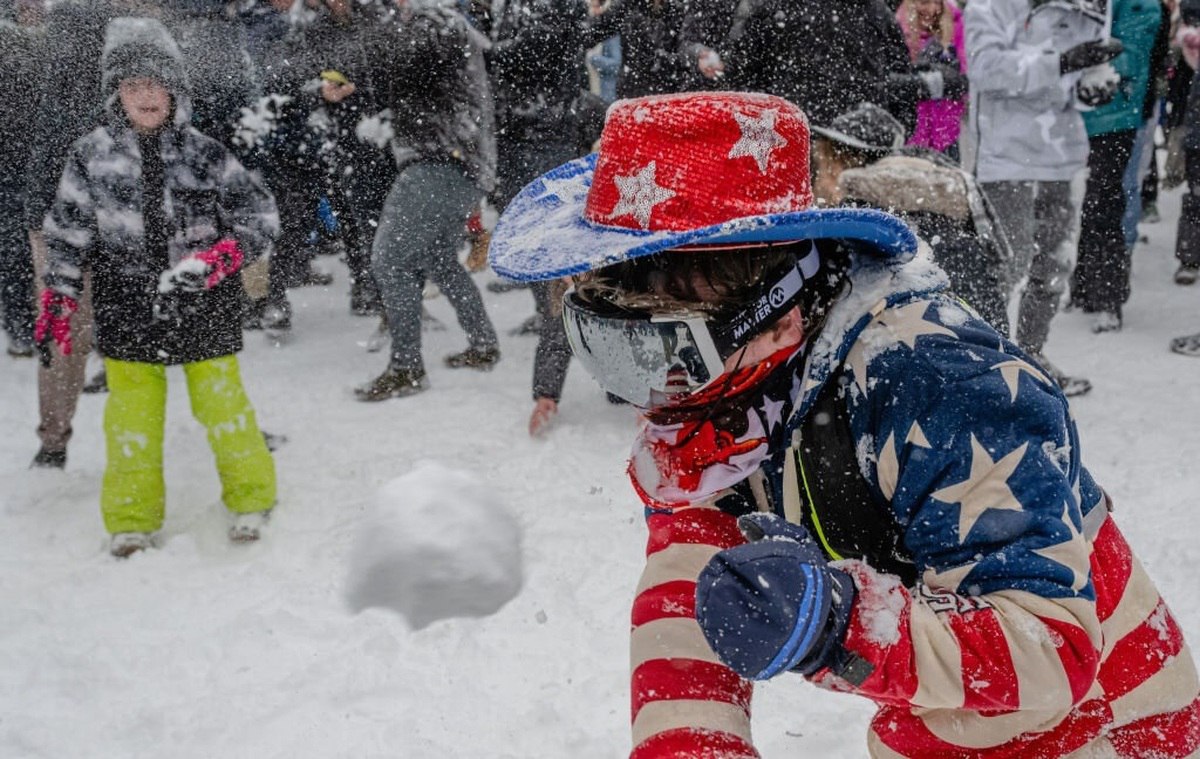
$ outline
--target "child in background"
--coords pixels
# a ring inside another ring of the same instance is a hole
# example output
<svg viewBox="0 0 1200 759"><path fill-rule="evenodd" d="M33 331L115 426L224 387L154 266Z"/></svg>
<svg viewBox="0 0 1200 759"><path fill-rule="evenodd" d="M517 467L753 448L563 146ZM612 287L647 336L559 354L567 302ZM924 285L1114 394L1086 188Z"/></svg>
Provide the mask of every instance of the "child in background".
<svg viewBox="0 0 1200 759"><path fill-rule="evenodd" d="M897 9L896 18L904 36L911 60L917 70L943 64L955 65L966 75L966 54L961 10L950 0L903 0ZM907 144L948 153L958 160L958 140L962 118L966 108L965 97L947 98L921 100L917 105L917 126Z"/></svg>
<svg viewBox="0 0 1200 759"><path fill-rule="evenodd" d="M124 557L152 546L152 536L163 524L165 497L162 467L167 365L183 365L194 415L206 427L222 484L222 499L234 517L229 536L235 542L256 540L277 497L274 465L241 384L236 353L242 348L240 279L232 276L247 262L268 251L280 224L273 199L220 144L190 127L190 100L179 47L163 25L154 19L118 18L107 26L102 61L105 123L75 143L44 226L49 261L35 338L44 352L55 342L64 355L71 353L70 315L76 309L85 269L92 277L97 344L104 355L110 390L104 421L108 460L101 493L101 508L113 556Z"/></svg>

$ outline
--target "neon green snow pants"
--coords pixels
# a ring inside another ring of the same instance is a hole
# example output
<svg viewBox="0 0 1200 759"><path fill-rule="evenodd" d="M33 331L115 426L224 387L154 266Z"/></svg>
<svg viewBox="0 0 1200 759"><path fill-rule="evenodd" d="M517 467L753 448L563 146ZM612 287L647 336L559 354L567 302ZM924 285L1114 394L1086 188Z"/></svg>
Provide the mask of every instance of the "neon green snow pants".
<svg viewBox="0 0 1200 759"><path fill-rule="evenodd" d="M164 517L163 445L167 389L166 366L157 364L119 361L105 358L109 393L104 416L107 462L101 493L101 509L106 529L110 532L152 532L161 528ZM257 425L254 412L243 388L236 356L232 355L183 365L193 415L205 427L222 486L222 501L231 512L248 513L270 509L276 501L276 477L273 459Z"/></svg>

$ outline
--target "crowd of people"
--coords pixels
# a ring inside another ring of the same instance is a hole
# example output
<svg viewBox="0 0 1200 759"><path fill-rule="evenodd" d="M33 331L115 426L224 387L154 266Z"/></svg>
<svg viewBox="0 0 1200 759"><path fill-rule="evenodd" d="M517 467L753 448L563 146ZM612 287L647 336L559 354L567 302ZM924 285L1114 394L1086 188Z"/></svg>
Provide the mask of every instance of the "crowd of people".
<svg viewBox="0 0 1200 759"><path fill-rule="evenodd" d="M163 436L167 365L182 365L194 415L207 428L235 541L256 541L277 501L272 436L259 428L236 362L245 330L267 330L282 342L292 326L288 289L332 282L312 261L323 246L341 251L350 272L349 310L379 320L390 351L383 371L355 391L367 404L413 395L429 386L420 339L430 285L451 303L468 344L442 359L448 367L489 371L501 358L497 334L474 277L488 248L505 288L530 288L537 336L529 433L551 425L573 355L616 403L634 404L645 418L629 469L648 510L652 546L634 612L634 756L751 756L748 682L794 669L831 688L860 692L882 704L870 741L873 756L943 756L973 748L982 756L1136 755L1148 735L1158 736L1157 757L1190 756L1200 742L1196 676L1180 632L1110 519L1107 497L1082 466L1065 399L1092 389L1043 354L1059 306L1086 312L1097 335L1122 329L1139 222L1156 218L1157 189L1187 183L1177 237L1177 285L1200 279L1200 104L1200 0L901 0L224 0L5 0L1 8L0 298L10 357L38 361L39 467L65 468L76 402L85 387L108 391L101 510L117 558L151 548L164 519ZM1200 357L1200 333L1172 340L1172 351ZM887 641L882 609L911 623ZM87 380L88 354L103 356L103 374ZM879 350L884 335L898 339L909 352ZM1081 200L1071 182L1087 171ZM1160 175L1158 134L1168 150Z"/></svg>
<svg viewBox="0 0 1200 759"><path fill-rule="evenodd" d="M288 288L331 281L311 260L322 244L337 244L350 270L353 313L379 316L391 348L385 371L356 391L360 401L376 401L417 393L427 385L421 348L422 294L430 282L452 303L469 345L444 359L450 367L488 369L500 359L496 332L459 252L465 238L486 249L480 209L503 210L521 188L544 171L592 150L609 99L711 89L768 92L798 103L817 131L813 176L819 205L870 205L903 213L930 243L958 293L1007 334L1009 299L1019 297L1015 337L1070 394L1088 392L1088 380L1059 371L1041 352L1061 301L1092 314L1096 332L1120 329L1138 220L1152 213L1159 180L1152 143L1164 125L1176 169L1163 180L1192 182L1198 146L1188 111L1191 70L1200 51L1200 8L1116 0L1110 6L1064 3L1036 11L1024 0L979 2L961 9L951 0L904 0L894 9L881 2L804 3L654 0L463 2L359 0L178 0L159 3L134 0L18 0L6 3L0 48L7 86L3 134L33 133L2 144L4 250L0 292L10 356L34 356L39 305L49 317L70 311L60 329L73 349L50 352L41 330L39 466L63 467L78 393L109 388L108 367L86 383L86 359L100 335L98 352L114 358L108 304L129 299L131 285L85 251L51 250L46 235L83 135L128 119L112 107L117 73L106 60L123 16L158 19L180 70L169 86L176 121L189 102L191 126L223 146L269 195L280 220L268 255L246 264L221 298L243 327L284 334L292 328ZM556 411L571 352L559 323L563 283L537 283L529 330L539 332L530 432L543 430ZM1200 272L1200 208L1189 188L1180 223L1176 283L1190 285ZM1089 180L1080 210L1071 195L1070 179L1086 167ZM134 315L123 337L148 351L155 339L137 333ZM179 264L180 253L146 263L144 275ZM589 82L586 51L604 43L593 58L603 81ZM1173 350L1195 355L1200 337L1174 340ZM51 264L79 271L78 278L57 278ZM143 306L157 298L143 282ZM188 362L167 352L160 363Z"/></svg>

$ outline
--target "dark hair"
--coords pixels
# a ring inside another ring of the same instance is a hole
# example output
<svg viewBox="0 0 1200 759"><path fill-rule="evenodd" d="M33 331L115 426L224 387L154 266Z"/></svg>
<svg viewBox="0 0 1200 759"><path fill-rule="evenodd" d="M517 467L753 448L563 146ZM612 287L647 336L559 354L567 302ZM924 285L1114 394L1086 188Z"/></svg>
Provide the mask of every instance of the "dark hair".
<svg viewBox="0 0 1200 759"><path fill-rule="evenodd" d="M763 282L782 275L803 255L809 252L812 241L802 240L753 247L721 248L695 248L670 250L589 272L576 278L576 296L589 305L627 311L691 311L715 315L732 314L752 300ZM806 332L815 333L845 284L850 252L837 240L816 240L822 266L816 275L804 284L799 305Z"/></svg>

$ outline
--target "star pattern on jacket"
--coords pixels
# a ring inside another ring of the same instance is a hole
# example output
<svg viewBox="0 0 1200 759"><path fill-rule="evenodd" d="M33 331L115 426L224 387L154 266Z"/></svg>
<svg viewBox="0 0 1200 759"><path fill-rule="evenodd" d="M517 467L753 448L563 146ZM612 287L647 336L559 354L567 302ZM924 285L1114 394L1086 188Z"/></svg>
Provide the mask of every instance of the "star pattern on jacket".
<svg viewBox="0 0 1200 759"><path fill-rule="evenodd" d="M1053 386L1050 381L1037 367L1023 360L1014 358L1013 360L1001 362L992 366L992 370L998 370L1010 393L1011 400L1015 402L1018 394L1019 379L1021 372L1027 373L1035 379L1048 386Z"/></svg>
<svg viewBox="0 0 1200 759"><path fill-rule="evenodd" d="M957 336L953 331L927 318L926 314L931 304L925 301L917 301L906 305L886 310L864 332L863 344L885 346L894 343L901 343L915 350L917 338L928 335L945 335L953 338ZM856 349L851 351L846 361L853 374L855 383L861 391L866 392L868 380L868 365L873 358L866 349Z"/></svg>
<svg viewBox="0 0 1200 759"><path fill-rule="evenodd" d="M771 151L787 145L788 141L774 129L778 115L778 109L764 109L758 118L735 111L732 114L741 131L740 139L732 146L727 158L752 157L763 174L767 172Z"/></svg>
<svg viewBox="0 0 1200 759"><path fill-rule="evenodd" d="M877 476L880 489L884 496L890 501L894 495L899 476L900 466L897 448L895 444L895 432L890 432L879 454L877 465ZM928 449L932 447L918 423L914 420L904 439L904 443Z"/></svg>
<svg viewBox="0 0 1200 759"><path fill-rule="evenodd" d="M620 198L607 218L614 219L627 215L632 215L643 229L647 229L655 206L675 196L677 192L656 183L656 162L652 161L636 173L626 176L613 176Z"/></svg>
<svg viewBox="0 0 1200 759"><path fill-rule="evenodd" d="M1074 569L1077 566L1086 565L1089 551L1087 541L1082 532L1076 528L1074 522L1071 518L1068 504L1064 503L1062 521L1068 532L1068 538L1055 544L1039 549L1034 549L1034 553L1062 565L1071 571L1073 576L1072 590L1079 592L1087 585L1088 579L1087 575Z"/></svg>
<svg viewBox="0 0 1200 759"><path fill-rule="evenodd" d="M977 566L977 562L972 562L950 567L942 571L938 571L931 567L922 574L922 582L929 587L944 588L953 591L958 591L962 582Z"/></svg>
<svg viewBox="0 0 1200 759"><path fill-rule="evenodd" d="M946 503L959 504L958 540L961 545L977 522L989 510L1023 511L1023 505L1014 495L1008 484L1008 479L1013 475L1024 456L1029 443L1025 442L999 460L995 461L973 433L971 437L971 462L969 475L962 481L932 493L933 498Z"/></svg>

